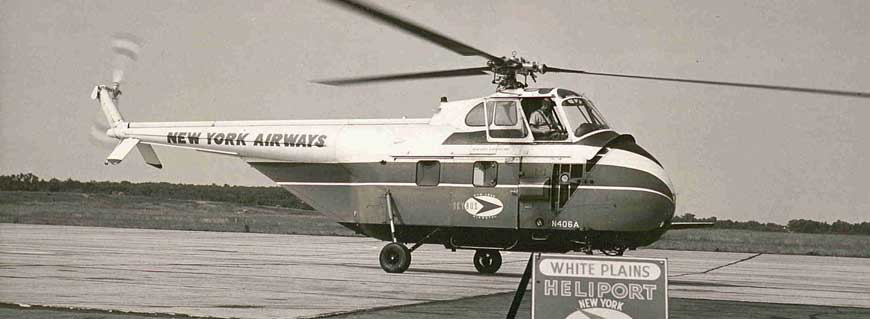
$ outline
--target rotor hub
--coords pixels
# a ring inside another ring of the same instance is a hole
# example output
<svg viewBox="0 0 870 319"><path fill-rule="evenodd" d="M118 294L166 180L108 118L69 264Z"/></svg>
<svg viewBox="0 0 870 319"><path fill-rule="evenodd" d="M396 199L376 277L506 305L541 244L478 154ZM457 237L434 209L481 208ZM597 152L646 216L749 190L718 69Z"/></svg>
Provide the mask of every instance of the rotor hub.
<svg viewBox="0 0 870 319"><path fill-rule="evenodd" d="M528 87L528 81L530 77L534 83L537 78L537 73L543 73L543 70L537 62L528 60L522 57L518 57L515 55L509 58L503 57L499 60L490 60L486 63L493 75L492 83L498 85L498 89L520 89ZM522 82L518 78L518 74L523 77Z"/></svg>

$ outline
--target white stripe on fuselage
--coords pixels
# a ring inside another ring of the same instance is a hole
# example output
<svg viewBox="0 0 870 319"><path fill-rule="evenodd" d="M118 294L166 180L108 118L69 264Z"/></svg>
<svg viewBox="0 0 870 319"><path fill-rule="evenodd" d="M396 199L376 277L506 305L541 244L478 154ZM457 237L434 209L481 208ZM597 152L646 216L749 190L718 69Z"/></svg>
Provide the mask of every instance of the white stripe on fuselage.
<svg viewBox="0 0 870 319"><path fill-rule="evenodd" d="M479 188L484 189L488 187L477 186L469 184L441 183L435 186L421 186L414 183L390 182L277 182L278 185L285 186L382 186L405 187L447 187L470 188ZM672 202L672 198L660 192L651 189L635 187L607 186L596 186L582 185L577 187L578 189L597 190L637 191L650 193L662 196ZM549 188L551 185L496 185L495 188Z"/></svg>
<svg viewBox="0 0 870 319"><path fill-rule="evenodd" d="M393 182L277 182L278 185L287 186L385 186L408 187L452 187L469 188L478 187L484 189L493 187L477 186L470 184L441 183L434 186L422 186L415 183ZM496 185L495 188L516 188L518 185ZM539 187L536 184L535 187Z"/></svg>
<svg viewBox="0 0 870 319"><path fill-rule="evenodd" d="M639 170L650 174L661 180L673 193L673 187L663 168L652 160L638 154L622 150L610 148L609 152L596 164L602 165L619 166Z"/></svg>
<svg viewBox="0 0 870 319"><path fill-rule="evenodd" d="M674 199L662 193L655 190L645 188L633 187L609 186L578 186L578 189L603 190L607 190L630 191L637 191L650 193L662 196L662 197L666 198L674 204Z"/></svg>

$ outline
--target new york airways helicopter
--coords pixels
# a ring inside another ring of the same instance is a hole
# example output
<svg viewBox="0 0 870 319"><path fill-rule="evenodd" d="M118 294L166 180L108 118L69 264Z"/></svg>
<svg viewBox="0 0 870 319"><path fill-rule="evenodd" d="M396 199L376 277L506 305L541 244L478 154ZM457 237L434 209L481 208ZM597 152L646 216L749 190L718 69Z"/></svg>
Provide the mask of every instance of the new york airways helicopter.
<svg viewBox="0 0 870 319"><path fill-rule="evenodd" d="M123 119L117 108L123 71L116 71L113 84L96 86L91 97L99 101L108 125L104 134L120 141L105 161L115 165L136 147L146 163L159 169L163 166L151 145L169 146L238 157L319 211L360 234L387 241L380 254L380 266L388 273L402 273L411 265L411 253L423 244L438 244L450 249L476 249L472 263L480 273L495 273L501 266L501 251L547 252L598 251L610 255L621 255L627 250L651 244L669 229L704 227L710 224L672 222L676 200L673 188L661 163L637 143L631 135L614 131L589 98L565 88L529 88L527 80L552 72L765 89L866 98L870 93L595 72L552 67L518 57L497 57L374 6L354 0L332 0L337 5L406 32L464 56L479 56L487 63L473 68L316 81L328 85L351 85L388 81L490 75L497 92L484 97L454 101L443 99L433 117L424 119L364 119L172 122L133 122ZM118 37L113 48L120 59L135 60L139 49L136 41Z"/></svg>

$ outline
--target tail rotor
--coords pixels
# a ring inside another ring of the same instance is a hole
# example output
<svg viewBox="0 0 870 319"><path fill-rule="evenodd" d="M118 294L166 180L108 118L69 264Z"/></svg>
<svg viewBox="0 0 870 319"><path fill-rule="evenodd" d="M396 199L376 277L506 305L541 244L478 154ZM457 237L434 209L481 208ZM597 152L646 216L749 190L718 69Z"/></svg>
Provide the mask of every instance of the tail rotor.
<svg viewBox="0 0 870 319"><path fill-rule="evenodd" d="M134 35L122 33L114 35L112 39L112 50L114 54L113 61L113 75L112 79L113 83L119 84L123 82L127 70L129 70L138 59L138 56L141 49L141 40Z"/></svg>
<svg viewBox="0 0 870 319"><path fill-rule="evenodd" d="M117 140L108 136L107 132L110 128L102 111L98 111L94 113L92 124L89 133L89 142L93 145L98 147L104 150L109 151L117 144Z"/></svg>
<svg viewBox="0 0 870 319"><path fill-rule="evenodd" d="M138 58L142 41L133 34L119 33L113 36L111 42L113 55L112 60L112 86L99 86L95 88L92 94L92 99L98 99L102 87L110 95L112 103L101 103L101 108L95 115L94 120L90 129L89 139L92 144L109 149L117 143L115 138L109 136L108 131L117 124L121 117L116 107L118 103L118 98L121 94L120 85L124 83L126 74L134 65Z"/></svg>
<svg viewBox="0 0 870 319"><path fill-rule="evenodd" d="M123 126L126 123L117 108L118 99L121 94L120 86L124 82L126 71L130 69L138 58L141 47L141 41L138 37L128 34L117 34L112 38L113 64L112 79L113 83L109 85L97 85L91 93L91 98L99 101L103 119L101 120L99 114L91 127L90 138L93 144L100 145L111 145L113 139L120 140L115 146L104 162L106 165L113 164L118 164L130 153L133 148L137 149L145 162L158 169L162 168L162 164L150 144L142 143L139 139L127 136L124 132Z"/></svg>

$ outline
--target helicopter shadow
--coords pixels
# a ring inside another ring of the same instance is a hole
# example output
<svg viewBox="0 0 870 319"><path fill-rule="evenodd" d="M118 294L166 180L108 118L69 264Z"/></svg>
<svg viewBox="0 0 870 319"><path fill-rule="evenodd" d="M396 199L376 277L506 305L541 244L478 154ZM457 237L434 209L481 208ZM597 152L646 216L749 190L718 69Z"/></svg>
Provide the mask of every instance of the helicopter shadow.
<svg viewBox="0 0 870 319"><path fill-rule="evenodd" d="M408 273L418 272L427 273L448 274L461 275L465 275L481 277L487 277L518 278L522 277L522 274L514 274L510 273L504 274L500 273L492 274L482 274L476 271L452 270L439 269L423 268L415 268L413 267L408 269Z"/></svg>

